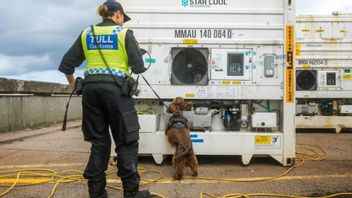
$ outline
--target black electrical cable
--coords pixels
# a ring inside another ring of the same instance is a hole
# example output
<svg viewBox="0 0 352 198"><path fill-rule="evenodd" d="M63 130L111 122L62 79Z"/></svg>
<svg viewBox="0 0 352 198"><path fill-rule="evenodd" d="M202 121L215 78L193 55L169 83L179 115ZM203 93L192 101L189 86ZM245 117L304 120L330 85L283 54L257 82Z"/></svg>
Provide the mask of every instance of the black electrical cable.
<svg viewBox="0 0 352 198"><path fill-rule="evenodd" d="M138 82L139 76L143 76L142 77L147 84L153 92L156 97L157 97L159 101L159 105L160 104L164 106L169 110L169 108L164 102L154 89L153 89L151 85L147 80L142 74L139 74L136 81ZM152 63L152 58L149 52L142 48L140 50L142 54L147 54L149 58L149 64L147 68L146 66L146 70L147 72L150 68Z"/></svg>

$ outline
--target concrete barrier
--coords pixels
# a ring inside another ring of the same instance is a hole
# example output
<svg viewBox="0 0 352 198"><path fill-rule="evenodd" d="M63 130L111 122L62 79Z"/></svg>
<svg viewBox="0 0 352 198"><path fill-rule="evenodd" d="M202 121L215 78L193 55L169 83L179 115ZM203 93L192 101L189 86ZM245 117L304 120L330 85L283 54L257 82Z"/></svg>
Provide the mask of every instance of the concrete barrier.
<svg viewBox="0 0 352 198"><path fill-rule="evenodd" d="M12 131L30 128L35 128L52 125L53 124L62 123L66 104L69 98L68 94L71 90L65 85L50 83L27 81L12 80L6 79L0 79L0 132ZM76 96L72 98L68 114L68 120L77 120L82 118L81 97ZM22 95L25 93L29 95Z"/></svg>
<svg viewBox="0 0 352 198"><path fill-rule="evenodd" d="M53 96L49 97L43 96L6 96L4 97L0 97L0 132L11 131L19 130L29 128L35 128L44 126L48 126L54 124L62 122L64 116L65 108L68 98L67 96ZM82 115L81 104L81 97L74 97L71 101L69 110L68 115L68 120L75 120L80 119Z"/></svg>

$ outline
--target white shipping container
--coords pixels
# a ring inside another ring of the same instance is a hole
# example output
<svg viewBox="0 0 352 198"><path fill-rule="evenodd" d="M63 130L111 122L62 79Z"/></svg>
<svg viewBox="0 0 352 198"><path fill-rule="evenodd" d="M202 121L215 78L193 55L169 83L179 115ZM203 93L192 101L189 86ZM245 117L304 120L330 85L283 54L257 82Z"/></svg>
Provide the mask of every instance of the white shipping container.
<svg viewBox="0 0 352 198"><path fill-rule="evenodd" d="M307 84L307 90L303 89L297 92L296 97L299 98L352 98L352 18L352 14L343 14L335 13L332 15L303 15L297 17L296 40L297 71L306 70L308 71L297 77L297 84ZM313 73L318 71L318 76ZM330 85L325 83L330 81Z"/></svg>
<svg viewBox="0 0 352 198"><path fill-rule="evenodd" d="M344 109L342 105L350 106L352 103L351 99L352 97L352 14L346 14L334 13L331 15L303 15L297 17L296 40L296 58L297 62L296 73L296 78L297 88L296 97L300 106L305 107L296 110L298 115L306 115L306 117L301 116L296 118L297 128L335 128L337 132L346 127L349 128L352 117L348 117L347 114L338 115L338 109ZM312 112L306 112L302 110L309 108L309 101L312 101L318 105L319 109L318 115L324 115L312 118L308 115L315 114Z"/></svg>
<svg viewBox="0 0 352 198"><path fill-rule="evenodd" d="M295 138L294 113L295 109L294 92L294 55L287 52L294 47L295 0L201 0L120 0L126 13L133 19L124 25L132 30L141 47L147 50L151 56L144 59L147 67L150 61L151 66L144 76L162 99L169 100L181 96L199 106L216 102L233 105L227 109L233 113L227 115L237 119L232 125L242 122L240 112L239 103L249 105L253 99L258 103L267 99L272 108L278 108L280 123L276 131L268 133L258 132L252 129L250 124L242 123L241 129L228 127L228 131L212 131L212 129L222 129L214 126L220 122L211 121L212 127L208 127L203 131L192 131L192 139L195 153L202 155L241 155L243 164L248 164L254 155L269 155L284 165L289 167L295 163ZM152 154L157 163L162 163L165 156L173 153L166 140L165 133L161 128L151 133L140 133L140 154ZM157 97L144 81L140 80L141 93L136 99L141 103L152 100L157 101ZM193 119L206 120L223 118L214 116L215 109L210 109L209 114L201 114L197 112L189 112ZM169 116L164 109L161 113L160 125L165 125ZM220 109L219 114L224 114L226 109ZM251 114L255 112L243 112L243 115ZM199 127L203 124L195 124Z"/></svg>

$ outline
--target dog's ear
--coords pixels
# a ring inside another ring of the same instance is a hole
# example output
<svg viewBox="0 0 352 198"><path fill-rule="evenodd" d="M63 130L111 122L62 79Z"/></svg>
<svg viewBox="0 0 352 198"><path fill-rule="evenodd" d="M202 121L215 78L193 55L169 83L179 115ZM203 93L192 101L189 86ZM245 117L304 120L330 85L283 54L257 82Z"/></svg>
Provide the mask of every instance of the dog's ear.
<svg viewBox="0 0 352 198"><path fill-rule="evenodd" d="M171 104L176 103L177 99L178 98L174 98L171 103Z"/></svg>
<svg viewBox="0 0 352 198"><path fill-rule="evenodd" d="M177 109L175 103L170 103L170 106L169 104L167 112L170 113L174 113Z"/></svg>
<svg viewBox="0 0 352 198"><path fill-rule="evenodd" d="M181 104L181 109L184 111L191 111L192 110L192 106L194 106L190 103L184 102Z"/></svg>
<svg viewBox="0 0 352 198"><path fill-rule="evenodd" d="M176 110L176 106L175 105L177 101L177 97L176 99L175 97L169 105L167 111L167 113L174 113Z"/></svg>

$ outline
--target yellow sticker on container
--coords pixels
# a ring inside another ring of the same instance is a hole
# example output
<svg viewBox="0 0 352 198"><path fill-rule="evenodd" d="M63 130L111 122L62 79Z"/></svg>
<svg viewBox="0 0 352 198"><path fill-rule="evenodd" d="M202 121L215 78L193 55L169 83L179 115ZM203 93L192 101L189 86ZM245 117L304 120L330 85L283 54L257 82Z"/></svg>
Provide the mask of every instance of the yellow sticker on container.
<svg viewBox="0 0 352 198"><path fill-rule="evenodd" d="M325 31L324 29L320 29L316 30L316 32L321 33Z"/></svg>
<svg viewBox="0 0 352 198"><path fill-rule="evenodd" d="M292 25L287 25L286 28L286 49L287 57L286 55L288 65L286 66L290 68L288 69L293 69L293 56L294 55L290 54L294 52L294 36L295 38L294 30L294 26Z"/></svg>
<svg viewBox="0 0 352 198"><path fill-rule="evenodd" d="M198 39L183 39L183 44L189 44L193 45L194 44L198 44Z"/></svg>
<svg viewBox="0 0 352 198"><path fill-rule="evenodd" d="M286 102L289 103L294 103L295 99L294 81L294 70L292 69L287 69L286 72Z"/></svg>
<svg viewBox="0 0 352 198"><path fill-rule="evenodd" d="M301 44L300 43L296 43L296 56L301 56Z"/></svg>
<svg viewBox="0 0 352 198"><path fill-rule="evenodd" d="M235 85L241 85L241 81L232 81L232 84Z"/></svg>
<svg viewBox="0 0 352 198"><path fill-rule="evenodd" d="M310 32L310 30L308 29L303 29L300 31L305 32Z"/></svg>
<svg viewBox="0 0 352 198"><path fill-rule="evenodd" d="M185 97L188 98L194 98L195 96L195 94L185 94Z"/></svg>
<svg viewBox="0 0 352 198"><path fill-rule="evenodd" d="M311 66L309 65L303 65L302 68L305 69L311 69Z"/></svg>
<svg viewBox="0 0 352 198"><path fill-rule="evenodd" d="M231 81L222 81L222 84L225 85L231 85Z"/></svg>
<svg viewBox="0 0 352 198"><path fill-rule="evenodd" d="M350 74L345 74L343 77L344 80L348 80L352 79L352 75Z"/></svg>
<svg viewBox="0 0 352 198"><path fill-rule="evenodd" d="M270 136L255 136L255 144L258 145L270 145L272 142L272 137Z"/></svg>
<svg viewBox="0 0 352 198"><path fill-rule="evenodd" d="M340 30L341 33L345 33L345 34L349 32L348 30L344 29Z"/></svg>

